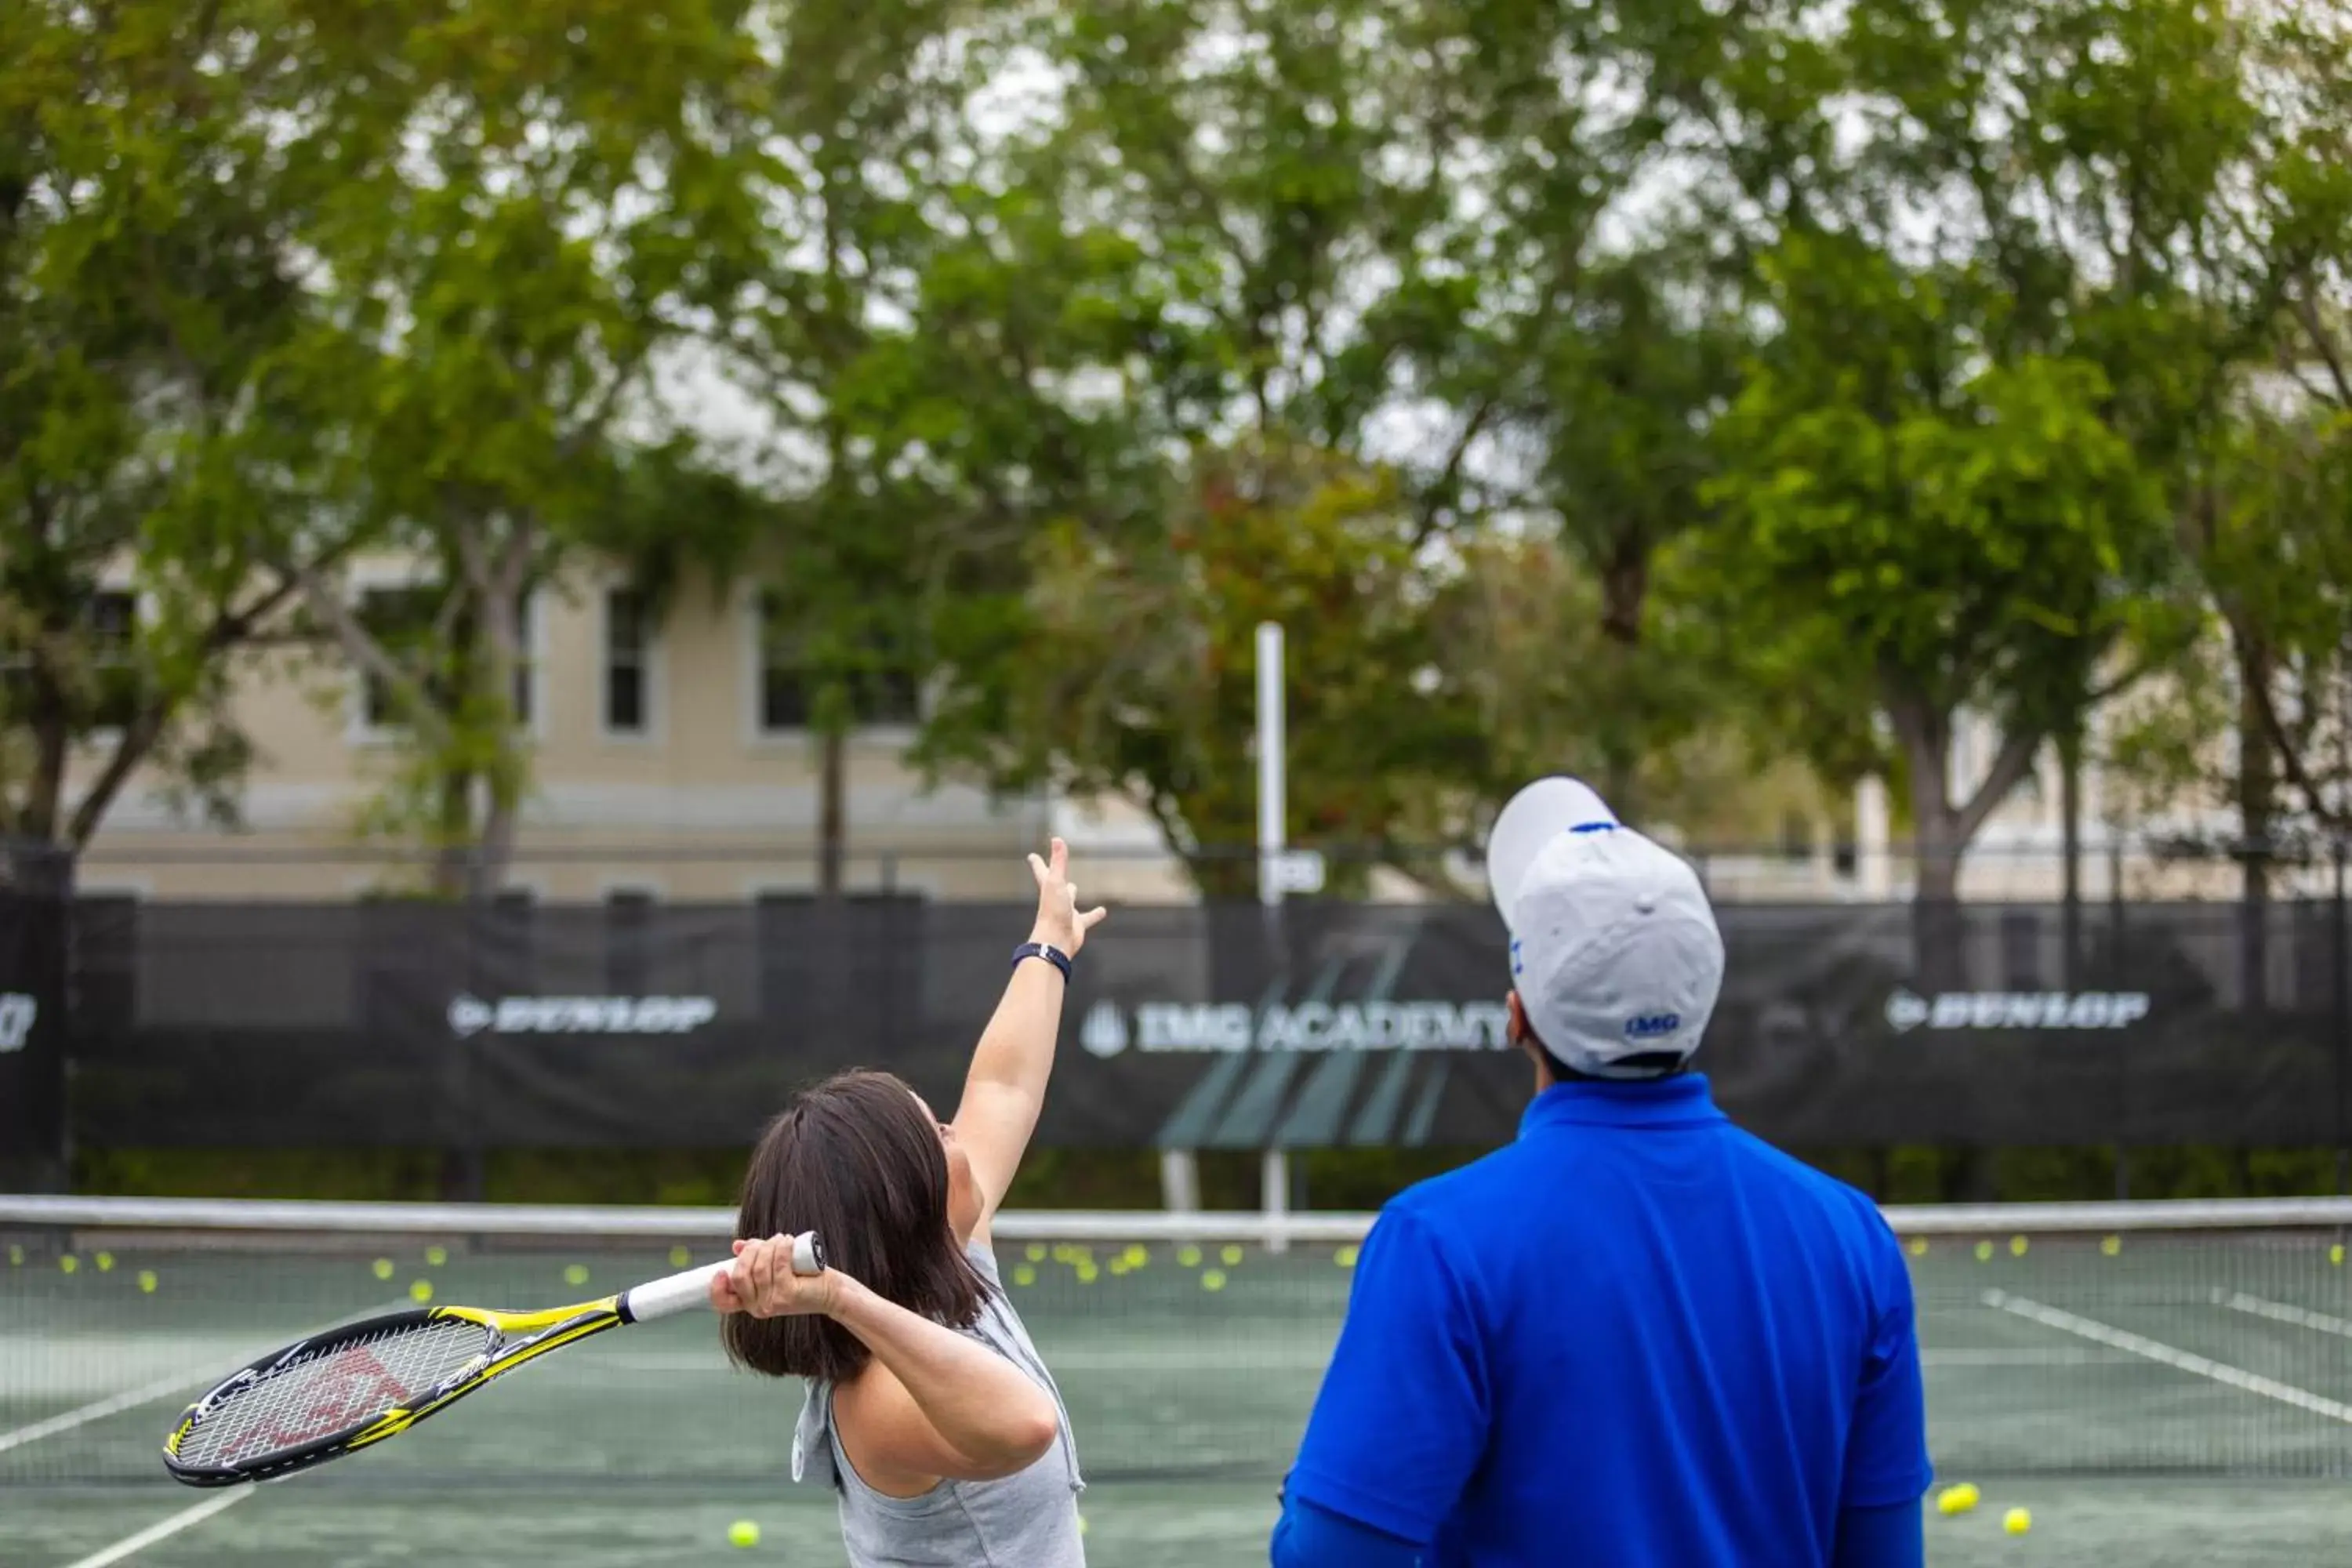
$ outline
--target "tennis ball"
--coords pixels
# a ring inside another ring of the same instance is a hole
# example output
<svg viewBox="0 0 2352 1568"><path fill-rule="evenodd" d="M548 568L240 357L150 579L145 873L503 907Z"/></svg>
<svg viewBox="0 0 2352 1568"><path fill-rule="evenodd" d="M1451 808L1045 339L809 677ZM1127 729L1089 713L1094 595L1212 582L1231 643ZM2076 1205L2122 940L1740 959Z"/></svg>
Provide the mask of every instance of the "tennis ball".
<svg viewBox="0 0 2352 1568"><path fill-rule="evenodd" d="M1140 1244L1131 1244L1125 1249L1124 1261L1130 1269L1141 1268L1148 1264L1150 1258L1149 1248Z"/></svg>
<svg viewBox="0 0 2352 1568"><path fill-rule="evenodd" d="M137 1277L137 1285L142 1293L154 1293L158 1285L158 1278L152 1270L141 1270Z"/></svg>
<svg viewBox="0 0 2352 1568"><path fill-rule="evenodd" d="M1088 1533L1088 1522L1086 1517L1082 1513L1077 1516L1077 1532L1083 1538Z"/></svg>
<svg viewBox="0 0 2352 1568"><path fill-rule="evenodd" d="M1975 1247L1975 1256L1978 1261L1982 1262L1989 1260L1993 1256L1993 1247L1990 1241L1979 1241Z"/></svg>
<svg viewBox="0 0 2352 1568"><path fill-rule="evenodd" d="M372 1265L372 1272L378 1280L389 1280L394 1273L394 1263L389 1258L376 1258Z"/></svg>
<svg viewBox="0 0 2352 1568"><path fill-rule="evenodd" d="M671 1268L683 1269L690 1265L692 1256L688 1247L681 1245L673 1247L668 1254Z"/></svg>
<svg viewBox="0 0 2352 1568"><path fill-rule="evenodd" d="M1973 1484L1962 1484L1944 1489L1937 1496L1937 1503L1939 1513L1948 1517L1954 1517L1972 1510L1981 1500L1979 1490Z"/></svg>
<svg viewBox="0 0 2352 1568"><path fill-rule="evenodd" d="M2342 1266L2346 1257L2346 1247L2341 1243L2331 1246L2329 1252L2329 1260L2332 1266Z"/></svg>
<svg viewBox="0 0 2352 1568"><path fill-rule="evenodd" d="M2003 1527L2007 1532L2013 1535L2022 1535L2030 1530L2032 1522L2030 1511L2022 1508L2013 1508L2004 1515Z"/></svg>
<svg viewBox="0 0 2352 1568"><path fill-rule="evenodd" d="M1029 1262L1034 1263L1045 1261L1049 1255L1047 1247L1043 1243L1030 1243L1025 1249L1025 1255Z"/></svg>
<svg viewBox="0 0 2352 1568"><path fill-rule="evenodd" d="M1108 1265L1108 1270L1114 1277L1124 1277L1131 1268L1123 1254L1113 1258Z"/></svg>
<svg viewBox="0 0 2352 1568"><path fill-rule="evenodd" d="M2101 1248L2103 1255L2111 1258L2118 1256L2122 1248L2122 1238L2118 1236L2109 1236L2102 1240Z"/></svg>
<svg viewBox="0 0 2352 1568"><path fill-rule="evenodd" d="M2029 1249L2029 1239L2021 1235L2011 1238L2010 1245L2010 1249L2012 1256L2024 1257Z"/></svg>
<svg viewBox="0 0 2352 1568"><path fill-rule="evenodd" d="M1034 1286L1036 1279L1035 1269L1026 1263L1016 1266L1013 1271L1013 1281L1016 1286L1023 1287Z"/></svg>
<svg viewBox="0 0 2352 1568"><path fill-rule="evenodd" d="M1092 1284L1099 1278L1099 1269L1091 1260L1080 1262L1076 1268L1076 1277L1081 1284Z"/></svg>
<svg viewBox="0 0 2352 1568"><path fill-rule="evenodd" d="M107 1251L100 1251L94 1256L97 1266L100 1272L110 1272L114 1265L114 1258L111 1253Z"/></svg>
<svg viewBox="0 0 2352 1568"><path fill-rule="evenodd" d="M1359 1260L1360 1249L1355 1244L1340 1246L1334 1254L1335 1264L1341 1268L1352 1268Z"/></svg>
<svg viewBox="0 0 2352 1568"><path fill-rule="evenodd" d="M1187 1268L1197 1268L1202 1260L1202 1250L1196 1246L1187 1244L1179 1247L1176 1257L1180 1266Z"/></svg>
<svg viewBox="0 0 2352 1568"><path fill-rule="evenodd" d="M74 1255L69 1253L61 1256L59 1259L59 1269L66 1274L74 1274L79 1270L79 1259Z"/></svg>
<svg viewBox="0 0 2352 1568"><path fill-rule="evenodd" d="M728 1531L728 1539L732 1545L745 1549L755 1547L759 1544L761 1531L759 1525L753 1521L737 1521L730 1525Z"/></svg>
<svg viewBox="0 0 2352 1568"><path fill-rule="evenodd" d="M412 1300L420 1304L427 1302L431 1300L434 1292L430 1281L419 1279L413 1282L409 1288L409 1294Z"/></svg>
<svg viewBox="0 0 2352 1568"><path fill-rule="evenodd" d="M1213 1292L1223 1289L1226 1283L1226 1276L1220 1270L1212 1268L1204 1272L1202 1277L1202 1284L1203 1289Z"/></svg>
<svg viewBox="0 0 2352 1568"><path fill-rule="evenodd" d="M1220 1258L1223 1264L1229 1268L1237 1266L1243 1261L1244 1250L1239 1245L1228 1244L1221 1249Z"/></svg>
<svg viewBox="0 0 2352 1568"><path fill-rule="evenodd" d="M575 1287L584 1285L589 1278L589 1270L584 1265L573 1264L566 1267L563 1272L563 1277L567 1284Z"/></svg>
<svg viewBox="0 0 2352 1568"><path fill-rule="evenodd" d="M13 1245L8 1247L8 1258L11 1266L21 1266L25 1258L24 1248L20 1246Z"/></svg>
<svg viewBox="0 0 2352 1568"><path fill-rule="evenodd" d="M429 1266L437 1268L446 1265L448 1255L446 1248L437 1245L426 1247L424 1258Z"/></svg>
<svg viewBox="0 0 2352 1568"><path fill-rule="evenodd" d="M1912 1257L1925 1257L1929 1249L1929 1244L1926 1237L1915 1237L1908 1243L1908 1249Z"/></svg>

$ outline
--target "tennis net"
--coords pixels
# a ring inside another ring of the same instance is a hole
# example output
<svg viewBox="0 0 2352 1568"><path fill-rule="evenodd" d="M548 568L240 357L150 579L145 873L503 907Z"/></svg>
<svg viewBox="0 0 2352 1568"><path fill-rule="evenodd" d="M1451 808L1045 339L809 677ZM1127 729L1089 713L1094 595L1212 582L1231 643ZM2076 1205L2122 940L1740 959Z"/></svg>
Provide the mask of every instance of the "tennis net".
<svg viewBox="0 0 2352 1568"><path fill-rule="evenodd" d="M1945 1474L2158 1471L2329 1476L2352 1475L2352 1201L2301 1201L1955 1207L1889 1211L1914 1269L1936 1458ZM253 1356L310 1331L425 1296L442 1302L529 1308L593 1297L723 1253L730 1211L0 1197L0 1487L153 1479L163 1427L191 1395ZM1294 1449L1345 1310L1353 1261L1370 1216L1031 1213L1000 1215L997 1247L1007 1287L1061 1383L1090 1477L1278 1478ZM407 1439L325 1473L324 1485L452 1487L582 1478L605 1482L779 1482L785 1475L799 1389L729 1369L709 1321L692 1316L605 1336L481 1393Z"/></svg>

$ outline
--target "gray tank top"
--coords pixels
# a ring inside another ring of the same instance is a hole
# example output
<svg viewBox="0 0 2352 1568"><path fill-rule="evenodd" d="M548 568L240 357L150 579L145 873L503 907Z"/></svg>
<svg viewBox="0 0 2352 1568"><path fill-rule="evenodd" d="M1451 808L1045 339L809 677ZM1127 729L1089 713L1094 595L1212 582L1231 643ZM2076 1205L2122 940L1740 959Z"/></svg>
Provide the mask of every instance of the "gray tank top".
<svg viewBox="0 0 2352 1568"><path fill-rule="evenodd" d="M1005 1298L993 1254L974 1245L967 1254L990 1288L980 1319L965 1332L1012 1362L1053 1396L1060 1417L1057 1443L1030 1467L1010 1477L986 1481L943 1480L919 1498L898 1499L877 1492L857 1477L833 1428L831 1384L811 1379L793 1444L793 1479L814 1479L834 1485L850 1568L1085 1568L1076 1497L1083 1490L1066 1406L1021 1321Z"/></svg>

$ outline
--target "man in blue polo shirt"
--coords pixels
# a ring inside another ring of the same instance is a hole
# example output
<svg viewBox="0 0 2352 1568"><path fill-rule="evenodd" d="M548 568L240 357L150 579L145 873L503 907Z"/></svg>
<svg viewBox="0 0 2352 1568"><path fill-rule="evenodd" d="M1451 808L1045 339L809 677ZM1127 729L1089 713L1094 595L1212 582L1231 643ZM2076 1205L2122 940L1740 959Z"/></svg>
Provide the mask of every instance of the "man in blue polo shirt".
<svg viewBox="0 0 2352 1568"><path fill-rule="evenodd" d="M1724 948L1704 890L1685 862L1626 827L1580 782L1550 777L1515 796L1489 837L1489 885L1512 936L1511 1036L1534 1061L1538 1091L1512 1146L1402 1194L1387 1206L1360 1255L1348 1320L1286 1489L1272 1559L1278 1568L1915 1568L1924 1558L1919 1501L1930 1480L1911 1289L1896 1240L1867 1199L1732 1127L1689 1065L1721 987Z"/></svg>

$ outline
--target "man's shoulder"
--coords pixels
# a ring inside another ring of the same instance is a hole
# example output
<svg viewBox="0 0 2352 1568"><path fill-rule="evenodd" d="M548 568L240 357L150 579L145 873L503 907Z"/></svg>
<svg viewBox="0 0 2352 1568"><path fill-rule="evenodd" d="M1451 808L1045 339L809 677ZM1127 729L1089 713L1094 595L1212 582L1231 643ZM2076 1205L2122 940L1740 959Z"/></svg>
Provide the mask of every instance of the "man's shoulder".
<svg viewBox="0 0 2352 1568"><path fill-rule="evenodd" d="M1746 1131L1735 1129L1733 1132L1748 1167L1743 1184L1772 1184L1817 1207L1827 1219L1859 1237L1870 1239L1891 1238L1892 1231L1874 1201L1858 1189Z"/></svg>
<svg viewBox="0 0 2352 1568"><path fill-rule="evenodd" d="M1397 1215L1412 1223L1448 1223L1488 1211L1501 1194L1519 1194L1523 1179L1515 1168L1528 1158L1524 1144L1507 1144L1464 1164L1411 1184L1388 1201L1382 1210L1383 1215Z"/></svg>

